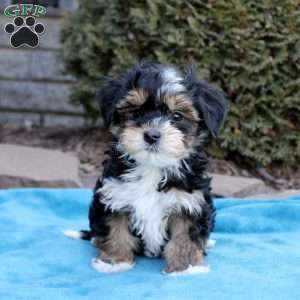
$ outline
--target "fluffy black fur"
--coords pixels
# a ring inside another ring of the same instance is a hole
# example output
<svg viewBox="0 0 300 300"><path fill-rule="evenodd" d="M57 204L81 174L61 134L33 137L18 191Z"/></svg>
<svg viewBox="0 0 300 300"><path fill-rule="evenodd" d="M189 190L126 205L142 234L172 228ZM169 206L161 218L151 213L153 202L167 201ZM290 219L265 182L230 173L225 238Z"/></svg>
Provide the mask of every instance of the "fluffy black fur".
<svg viewBox="0 0 300 300"><path fill-rule="evenodd" d="M208 160L205 148L212 138L216 137L223 122L228 106L226 99L222 92L211 86L207 82L197 79L194 71L191 67L185 72L178 71L183 78L181 82L193 104L202 119L198 122L197 135L205 132L209 133L201 144L196 145L194 150L181 166L180 172L182 176L180 178L173 174L167 177L166 181L164 177L156 188L161 193L166 193L173 188L191 193L196 190L202 190L205 199L205 203L202 208L202 214L190 214L183 209L181 215L188 215L194 225L190 229L190 236L192 240L197 242L205 253L205 243L214 227L215 211L210 193L210 179L206 173ZM139 64L121 75L116 79L109 79L98 93L97 98L105 125L108 129L111 125L118 126L124 126L123 117L117 110L117 104L126 97L129 91L135 88L146 89L152 98L132 116L136 124L143 123L158 115L164 118L172 118L165 112L163 107L155 107L155 95L165 82L162 73L168 66L157 64ZM85 240L94 237L101 237L104 241L109 231L107 224L107 219L113 212L101 202L102 194L96 192L102 187L103 179L112 178L117 178L122 181L121 175L136 167L137 163L129 157L120 152L117 147L118 137L116 136L109 153L110 158L104 162L104 170L102 178L98 180L95 187L93 200L89 211L90 231L84 231L82 236ZM174 124L185 134L189 134L190 129L188 125L183 124Z"/></svg>
<svg viewBox="0 0 300 300"><path fill-rule="evenodd" d="M120 123L120 117L116 111L117 103L126 96L129 91L137 87L148 90L151 94L155 94L164 83L163 79L161 75L163 71L167 66L159 64L146 63L144 64L136 65L131 69L123 73L116 79L111 79L107 80L102 89L99 90L96 96L105 125L108 129L113 120L115 124ZM205 125L213 137L216 137L228 111L228 102L223 92L213 87L203 80L199 80L193 68L189 67L183 75L183 80L182 84L186 87L188 93L194 103L195 107L204 119Z"/></svg>

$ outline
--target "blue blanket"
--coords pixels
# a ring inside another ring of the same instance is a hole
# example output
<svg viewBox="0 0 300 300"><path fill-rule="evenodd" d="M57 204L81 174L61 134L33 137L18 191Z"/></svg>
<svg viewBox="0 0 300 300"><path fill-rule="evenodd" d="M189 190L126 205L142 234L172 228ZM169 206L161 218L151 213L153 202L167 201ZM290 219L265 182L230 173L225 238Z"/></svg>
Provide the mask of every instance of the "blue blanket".
<svg viewBox="0 0 300 300"><path fill-rule="evenodd" d="M90 259L96 255L96 250L87 242L68 239L60 233L64 229L77 229L88 228L87 213L92 191L83 189L19 189L0 192L0 299L7 300L36 300L86 299L91 300L120 299L124 300L141 299L178 299L182 300L197 299L247 300L251 299L278 300L300 299L300 196L281 200L252 200L222 199L216 200L218 214L216 228L213 238L218 242L206 258L206 263L210 265L211 273L188 276L172 277L160 274L165 262L160 259L137 258L136 268L126 273L110 274L99 274L90 267Z"/></svg>

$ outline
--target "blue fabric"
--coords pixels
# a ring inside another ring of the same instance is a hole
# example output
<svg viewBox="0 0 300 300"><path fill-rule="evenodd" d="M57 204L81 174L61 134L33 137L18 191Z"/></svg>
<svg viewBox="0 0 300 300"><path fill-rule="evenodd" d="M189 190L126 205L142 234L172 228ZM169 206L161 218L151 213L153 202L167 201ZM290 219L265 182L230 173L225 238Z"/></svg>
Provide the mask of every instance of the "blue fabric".
<svg viewBox="0 0 300 300"><path fill-rule="evenodd" d="M300 299L300 195L282 200L248 200L228 199L216 200L218 214L216 228L213 238L217 240L216 248L211 249L206 259L211 268L211 273L182 277L170 277L160 274L165 262L160 259L138 258L136 267L129 272L109 275L98 273L90 267L90 259L96 255L96 250L88 242L71 240L60 233L64 229L78 229L87 228L87 213L92 191L83 189L18 189L20 190L0 190L0 299L7 300L37 299L41 300L82 299L94 300L117 299L127 300L138 299L178 299L182 300L195 299L223 300L262 299L279 300Z"/></svg>

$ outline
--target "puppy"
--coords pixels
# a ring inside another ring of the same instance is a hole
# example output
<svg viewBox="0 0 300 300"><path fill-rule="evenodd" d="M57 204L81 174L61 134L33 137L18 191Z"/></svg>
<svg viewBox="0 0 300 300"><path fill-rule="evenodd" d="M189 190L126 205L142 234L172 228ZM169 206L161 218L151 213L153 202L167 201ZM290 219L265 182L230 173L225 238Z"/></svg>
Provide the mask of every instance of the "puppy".
<svg viewBox="0 0 300 300"><path fill-rule="evenodd" d="M114 138L109 153L109 159L105 161L103 176L97 181L89 211L90 231L66 232L70 236L88 240L101 250L99 256L92 261L93 267L99 271L106 272L124 271L133 267L135 255L143 254L149 257L165 256L166 262L165 273L184 272L193 267L204 270L203 260L210 233L214 228L215 211L210 193L210 179L206 173L208 160L205 149L211 139L216 137L225 117L228 105L224 94L204 81L198 79L192 69L182 72L175 67L170 65L144 63L133 67L116 78L107 80L97 96L105 126L111 130Z"/></svg>

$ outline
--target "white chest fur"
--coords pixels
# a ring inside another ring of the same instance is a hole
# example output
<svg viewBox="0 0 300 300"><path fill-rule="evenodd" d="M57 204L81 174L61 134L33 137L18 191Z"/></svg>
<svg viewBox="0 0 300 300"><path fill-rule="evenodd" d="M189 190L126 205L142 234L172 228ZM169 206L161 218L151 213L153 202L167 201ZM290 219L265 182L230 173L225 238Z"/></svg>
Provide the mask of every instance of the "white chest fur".
<svg viewBox="0 0 300 300"><path fill-rule="evenodd" d="M103 197L100 201L114 212L128 212L130 217L131 226L141 235L145 248L145 254L151 256L155 256L159 255L166 236L166 232L168 219L171 213L178 211L182 208L191 213L201 213L201 205L203 202L203 196L201 191L196 191L193 193L189 193L176 189L172 189L166 193L157 191L157 187L163 176L161 169L154 167L148 167L140 166L123 175L122 180L114 179L105 179L103 183L103 187L97 191L102 193Z"/></svg>

